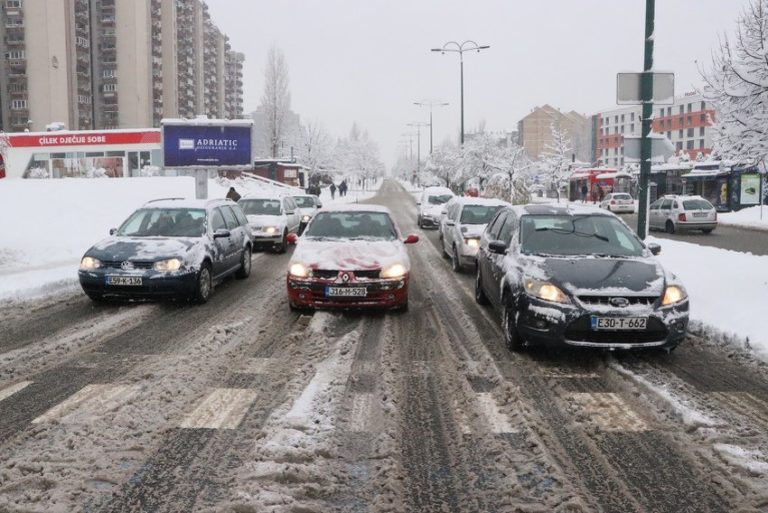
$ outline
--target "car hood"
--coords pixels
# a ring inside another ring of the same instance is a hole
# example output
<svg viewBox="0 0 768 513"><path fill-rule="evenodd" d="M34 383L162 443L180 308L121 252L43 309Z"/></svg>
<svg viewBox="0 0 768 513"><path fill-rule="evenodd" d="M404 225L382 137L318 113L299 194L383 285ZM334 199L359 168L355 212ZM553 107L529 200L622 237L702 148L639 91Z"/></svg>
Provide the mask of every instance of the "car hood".
<svg viewBox="0 0 768 513"><path fill-rule="evenodd" d="M475 237L479 238L481 236L487 225L488 224L465 224L461 226L462 233L464 237Z"/></svg>
<svg viewBox="0 0 768 513"><path fill-rule="evenodd" d="M639 257L634 258L587 257L577 258L533 257L528 260L529 268L527 273L535 278L547 279L572 295L635 294L662 295L667 279L667 275L663 268L655 259Z"/></svg>
<svg viewBox="0 0 768 513"><path fill-rule="evenodd" d="M400 263L410 270L410 262L404 245L401 241L357 240L331 241L306 239L300 239L295 249L291 263L301 263L314 269L335 270L370 270L383 268L396 263Z"/></svg>
<svg viewBox="0 0 768 513"><path fill-rule="evenodd" d="M308 207L304 208L299 208L298 211L303 217L305 215L314 216L316 212L316 208L311 207Z"/></svg>
<svg viewBox="0 0 768 513"><path fill-rule="evenodd" d="M257 226L281 226L285 224L285 219L283 216L267 215L246 215L247 219L250 224Z"/></svg>
<svg viewBox="0 0 768 513"><path fill-rule="evenodd" d="M87 251L86 255L105 261L122 261L126 260L141 261L152 261L175 257L181 257L186 260L189 254L201 246L202 238L173 238L151 237L109 237L99 242Z"/></svg>
<svg viewBox="0 0 768 513"><path fill-rule="evenodd" d="M440 217L441 214L444 207L444 205L423 205L421 210L422 215L429 215L435 217Z"/></svg>

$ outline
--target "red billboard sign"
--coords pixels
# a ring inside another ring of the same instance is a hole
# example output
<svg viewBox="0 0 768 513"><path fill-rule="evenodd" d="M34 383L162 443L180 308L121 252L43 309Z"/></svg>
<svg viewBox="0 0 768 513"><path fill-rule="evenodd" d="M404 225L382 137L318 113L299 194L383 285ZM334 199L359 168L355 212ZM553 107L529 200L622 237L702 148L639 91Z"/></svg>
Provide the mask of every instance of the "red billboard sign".
<svg viewBox="0 0 768 513"><path fill-rule="evenodd" d="M140 131L106 131L52 132L30 134L8 134L9 145L16 148L27 147L55 147L101 145L125 145L154 143L159 144L161 140L161 130L142 130Z"/></svg>

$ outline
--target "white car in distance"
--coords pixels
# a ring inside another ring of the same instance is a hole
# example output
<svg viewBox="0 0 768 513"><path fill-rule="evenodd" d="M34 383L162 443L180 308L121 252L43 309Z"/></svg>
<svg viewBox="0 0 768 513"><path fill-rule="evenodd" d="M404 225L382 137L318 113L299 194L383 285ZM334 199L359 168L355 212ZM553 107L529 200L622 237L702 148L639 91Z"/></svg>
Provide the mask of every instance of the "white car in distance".
<svg viewBox="0 0 768 513"><path fill-rule="evenodd" d="M298 206L291 196L249 196L242 197L238 202L247 219L253 235L253 250L264 250L268 249L280 253L285 252L288 245L288 233L298 233L300 225L301 217Z"/></svg>
<svg viewBox="0 0 768 513"><path fill-rule="evenodd" d="M293 195L292 197L297 205L300 217L300 226L297 233L301 235L309 222L315 215L320 208L322 208L322 203L316 195L307 194L305 195Z"/></svg>
<svg viewBox="0 0 768 513"><path fill-rule="evenodd" d="M614 213L634 213L635 209L634 200L629 193L614 192L605 196L599 205L601 209L605 209Z"/></svg>
<svg viewBox="0 0 768 513"><path fill-rule="evenodd" d="M417 202L418 214L417 223L420 228L426 228L428 227L439 228L443 210L446 203L456 196L448 187L428 187L424 189Z"/></svg>
<svg viewBox="0 0 768 513"><path fill-rule="evenodd" d="M455 272L459 272L466 267L474 267L479 247L480 238L487 225L501 208L511 205L503 200L472 197L455 197L445 207L446 214L439 228L439 236L444 256L451 258L452 268Z"/></svg>

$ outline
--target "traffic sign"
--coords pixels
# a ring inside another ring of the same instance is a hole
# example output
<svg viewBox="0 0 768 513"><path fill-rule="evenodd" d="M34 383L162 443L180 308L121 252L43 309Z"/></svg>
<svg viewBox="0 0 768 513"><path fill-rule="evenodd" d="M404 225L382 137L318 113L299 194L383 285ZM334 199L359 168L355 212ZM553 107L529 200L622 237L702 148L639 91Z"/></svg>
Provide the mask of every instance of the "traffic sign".
<svg viewBox="0 0 768 513"><path fill-rule="evenodd" d="M649 138L651 139L651 160L665 160L675 154L675 147L667 137L660 134L651 134ZM624 136L624 158L627 160L639 161L641 153L641 136Z"/></svg>
<svg viewBox="0 0 768 513"><path fill-rule="evenodd" d="M628 72L630 73L617 73L617 104L622 105L638 105L642 104L641 83L643 73ZM651 72L653 76L653 103L661 105L672 105L674 102L674 73Z"/></svg>

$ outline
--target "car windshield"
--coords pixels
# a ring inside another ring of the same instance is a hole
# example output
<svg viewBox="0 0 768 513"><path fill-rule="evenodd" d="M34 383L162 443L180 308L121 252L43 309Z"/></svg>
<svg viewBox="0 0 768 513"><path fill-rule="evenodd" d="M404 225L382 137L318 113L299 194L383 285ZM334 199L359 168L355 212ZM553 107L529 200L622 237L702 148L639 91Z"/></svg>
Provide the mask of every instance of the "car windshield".
<svg viewBox="0 0 768 513"><path fill-rule="evenodd" d="M481 205L465 205L462 211L460 219L460 224L474 224L476 225L489 223L496 213L501 207L500 205L495 206Z"/></svg>
<svg viewBox="0 0 768 513"><path fill-rule="evenodd" d="M643 246L637 237L619 220L612 216L596 215L582 215L578 216L562 215L524 215L520 221L520 233L521 251L526 254L619 256L623 257L642 256Z"/></svg>
<svg viewBox="0 0 768 513"><path fill-rule="evenodd" d="M397 238L397 232L388 214L379 212L324 212L317 215L305 232L305 236L309 238L332 239L378 239L393 240Z"/></svg>
<svg viewBox="0 0 768 513"><path fill-rule="evenodd" d="M294 196L293 198L299 208L313 208L316 206L315 202L315 198L312 196Z"/></svg>
<svg viewBox="0 0 768 513"><path fill-rule="evenodd" d="M239 204L246 215L280 215L281 211L280 207L281 203L279 199L248 199L246 200L241 200Z"/></svg>
<svg viewBox="0 0 768 513"><path fill-rule="evenodd" d="M449 194L443 194L439 195L430 195L428 198L428 204L438 205L443 204L453 198L453 196Z"/></svg>
<svg viewBox="0 0 768 513"><path fill-rule="evenodd" d="M202 209L192 209L180 208L172 209L149 208L136 210L122 225L117 232L117 236L144 237L200 237L204 235L206 230L206 211Z"/></svg>
<svg viewBox="0 0 768 513"><path fill-rule="evenodd" d="M683 200L683 206L684 210L710 210L714 208L712 204L707 201L703 199L691 199L689 200Z"/></svg>

